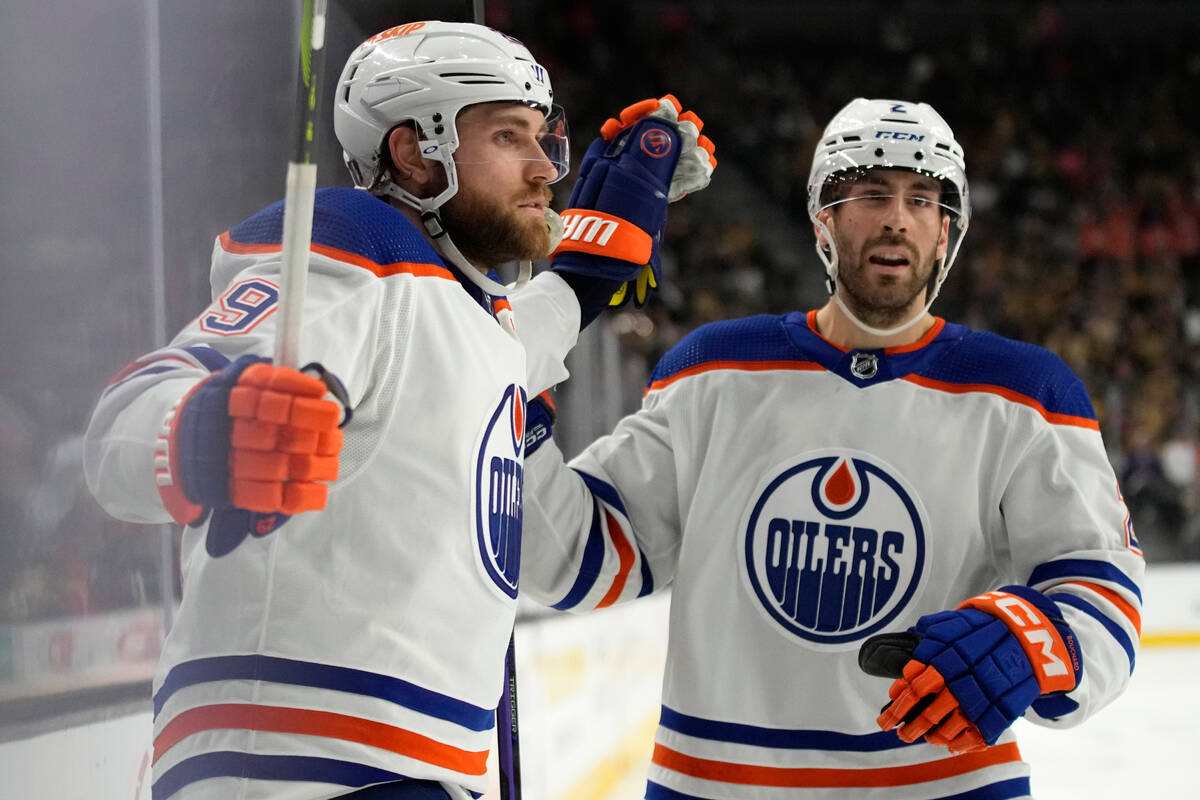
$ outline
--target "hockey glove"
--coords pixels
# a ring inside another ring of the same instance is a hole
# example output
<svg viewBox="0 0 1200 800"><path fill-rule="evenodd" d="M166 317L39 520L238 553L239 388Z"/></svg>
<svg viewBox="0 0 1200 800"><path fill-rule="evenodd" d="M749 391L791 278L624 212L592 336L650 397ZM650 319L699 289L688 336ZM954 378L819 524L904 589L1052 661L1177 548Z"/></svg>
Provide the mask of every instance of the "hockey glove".
<svg viewBox="0 0 1200 800"><path fill-rule="evenodd" d="M322 375L319 379L292 369L272 366L267 360L247 354L205 379L190 390L167 416L156 454L156 478L161 499L173 518L182 524L196 526L204 522L210 510L235 508L258 512L291 514L324 508L328 489L326 482L336 480L343 437L339 425L346 402L340 382L317 364L304 368ZM330 391L341 403L322 398Z"/></svg>
<svg viewBox="0 0 1200 800"><path fill-rule="evenodd" d="M551 438L553 425L556 418L556 407L548 389L528 402L526 412L526 422L524 443L525 449L525 457L532 455L545 441Z"/></svg>
<svg viewBox="0 0 1200 800"><path fill-rule="evenodd" d="M685 112L672 95L646 100L623 109L619 119L609 119L582 159L579 176L562 216L564 237L551 256L551 267L555 271L621 284L609 304L618 306L628 298L628 282L635 281L634 294L637 305L644 303L650 288L657 287L661 269L659 252L668 203L707 186L716 163L712 142L699 133L704 124L692 111Z"/></svg>
<svg viewBox="0 0 1200 800"><path fill-rule="evenodd" d="M883 730L897 729L900 739L910 743L923 736L930 743L948 747L951 753L961 753L988 747L1030 707L1063 708L1062 695L1078 686L1083 662L1075 635L1066 624L1055 601L1026 586L1009 586L966 600L958 609L922 616L908 634L884 634L867 639L859 653L860 666L872 674L898 678L889 689L891 700L877 720ZM894 674L903 663L901 675Z"/></svg>

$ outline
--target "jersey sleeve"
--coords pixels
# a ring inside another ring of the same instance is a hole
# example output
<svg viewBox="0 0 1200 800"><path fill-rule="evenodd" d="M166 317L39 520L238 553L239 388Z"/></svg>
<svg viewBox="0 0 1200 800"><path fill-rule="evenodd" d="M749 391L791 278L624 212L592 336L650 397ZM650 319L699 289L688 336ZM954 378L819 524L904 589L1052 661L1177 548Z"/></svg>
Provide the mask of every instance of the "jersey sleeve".
<svg viewBox="0 0 1200 800"><path fill-rule="evenodd" d="M526 460L521 588L529 597L561 611L584 612L640 597L669 585L674 576L680 541L680 520L670 399L652 392L639 411L621 420L611 434L598 440L567 465L555 443L550 440Z"/></svg>
<svg viewBox="0 0 1200 800"><path fill-rule="evenodd" d="M1079 685L1066 695L1043 698L1026 714L1031 721L1053 727L1069 727L1080 723L1121 694L1133 671L1139 644L1144 560L1082 383L1061 366L1067 377L1063 401L1047 405L1044 417L1034 417L1032 434L1014 462L1014 468L1003 491L1001 505L1017 579L1054 599L1078 639L1082 653L1083 670ZM1054 413L1054 406L1086 410L1073 413Z"/></svg>
<svg viewBox="0 0 1200 800"><path fill-rule="evenodd" d="M508 298L514 311L518 332L526 351L528 395L532 398L569 377L564 360L577 341L580 325L580 306L570 286L556 273L544 271L510 294Z"/></svg>
<svg viewBox="0 0 1200 800"><path fill-rule="evenodd" d="M171 519L160 501L154 475L155 446L168 411L197 383L245 353L270 358L274 350L280 262L278 254L232 254L217 242L213 268L233 269L234 277L203 312L187 325L167 346L143 356L122 370L102 392L85 436L84 463L87 484L102 507L116 518L142 523L163 523ZM346 385L353 408L370 386L382 293L379 279L360 268L314 252L310 264L300 352L305 363L320 362Z"/></svg>

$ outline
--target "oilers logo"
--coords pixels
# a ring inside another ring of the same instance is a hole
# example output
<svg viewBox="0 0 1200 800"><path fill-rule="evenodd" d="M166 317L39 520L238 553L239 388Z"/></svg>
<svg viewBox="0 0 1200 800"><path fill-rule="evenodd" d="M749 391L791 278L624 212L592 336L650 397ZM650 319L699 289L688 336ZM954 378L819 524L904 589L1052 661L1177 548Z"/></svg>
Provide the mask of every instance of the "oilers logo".
<svg viewBox="0 0 1200 800"><path fill-rule="evenodd" d="M506 389L485 427L477 453L475 471L473 511L477 545L482 569L493 584L509 598L516 598L518 590L522 519L523 457L526 399L524 389L511 384Z"/></svg>
<svg viewBox="0 0 1200 800"><path fill-rule="evenodd" d="M743 528L742 575L746 586L766 615L787 638L796 637L805 645L822 649L848 649L862 639L885 628L915 595L925 565L926 517L917 498L895 470L867 453L832 450L809 453L771 469L756 491Z"/></svg>

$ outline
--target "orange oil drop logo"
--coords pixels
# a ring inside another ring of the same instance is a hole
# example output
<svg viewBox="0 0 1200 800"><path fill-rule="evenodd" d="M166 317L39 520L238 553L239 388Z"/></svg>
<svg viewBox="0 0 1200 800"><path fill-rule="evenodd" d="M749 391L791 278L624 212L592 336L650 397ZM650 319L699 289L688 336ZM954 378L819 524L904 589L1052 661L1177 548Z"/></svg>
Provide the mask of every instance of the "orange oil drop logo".
<svg viewBox="0 0 1200 800"><path fill-rule="evenodd" d="M855 496L857 492L857 487L847 461L843 460L827 481L824 488L824 496L832 506L843 506L849 503Z"/></svg>

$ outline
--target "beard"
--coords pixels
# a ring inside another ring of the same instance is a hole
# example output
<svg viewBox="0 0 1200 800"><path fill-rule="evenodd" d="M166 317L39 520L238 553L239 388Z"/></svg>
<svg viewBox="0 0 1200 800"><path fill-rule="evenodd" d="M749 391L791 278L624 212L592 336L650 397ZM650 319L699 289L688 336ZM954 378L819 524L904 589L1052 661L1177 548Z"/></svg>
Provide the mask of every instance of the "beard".
<svg viewBox="0 0 1200 800"><path fill-rule="evenodd" d="M547 186L531 186L527 191L508 199L502 200L460 190L442 208L441 215L444 223L455 244L465 257L473 263L490 269L507 262L538 259L547 255L550 247L550 233L548 224L543 219L532 216L517 207L520 203L542 198L548 208L553 195Z"/></svg>
<svg viewBox="0 0 1200 800"><path fill-rule="evenodd" d="M934 271L935 254L922 254L917 246L905 237L885 234L865 241L857 251L835 234L839 256L838 281L842 291L842 299L858 319L871 327L890 328L905 322L928 288ZM872 275L871 264L863 257L870 249L882 245L903 248L909 252L910 270L896 275Z"/></svg>

